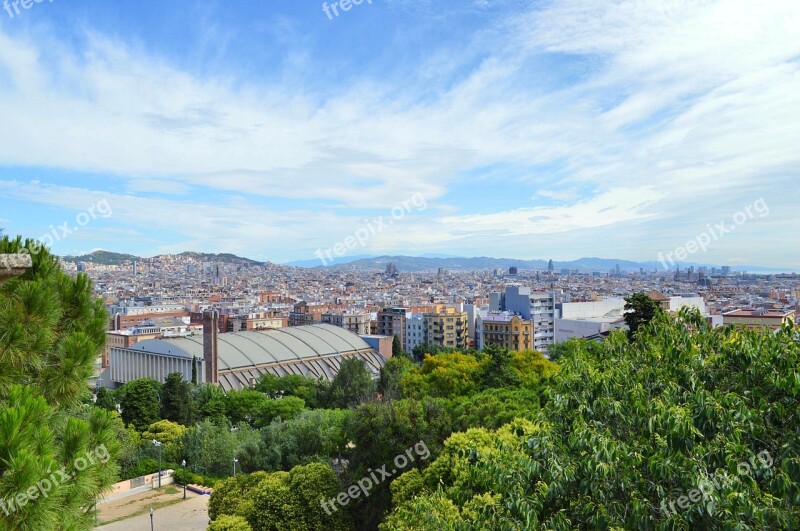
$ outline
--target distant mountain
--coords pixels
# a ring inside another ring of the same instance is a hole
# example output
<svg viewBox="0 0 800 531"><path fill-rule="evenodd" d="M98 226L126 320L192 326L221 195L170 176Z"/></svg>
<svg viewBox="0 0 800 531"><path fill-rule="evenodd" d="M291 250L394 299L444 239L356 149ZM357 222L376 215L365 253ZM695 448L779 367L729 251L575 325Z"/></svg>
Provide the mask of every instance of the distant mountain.
<svg viewBox="0 0 800 531"><path fill-rule="evenodd" d="M74 263L81 262L91 262L96 264L109 265L119 265L137 260L141 260L142 258L134 255L98 250L87 255L77 256L66 256L62 258L66 261ZM215 254L209 253L183 252L177 256L188 257L203 262L234 263L248 265L263 265L265 262L260 262L228 253ZM164 255L160 255L154 258L158 258Z"/></svg>
<svg viewBox="0 0 800 531"><path fill-rule="evenodd" d="M62 258L66 261L75 263L82 262L91 262L96 264L109 265L118 265L138 259L138 257L134 255L98 250L87 255L77 256L66 256Z"/></svg>
<svg viewBox="0 0 800 531"><path fill-rule="evenodd" d="M359 260L371 258L371 255L357 255L355 256L333 257L333 260L328 262L328 266L344 265ZM283 264L283 265L303 268L311 268L324 266L322 262L318 257L314 259L304 260L297 260Z"/></svg>
<svg viewBox="0 0 800 531"><path fill-rule="evenodd" d="M250 265L262 265L265 263L235 255L230 253L222 253L218 254L190 252L184 252L177 255L179 256L192 258L199 261L206 262L233 263L240 263Z"/></svg>

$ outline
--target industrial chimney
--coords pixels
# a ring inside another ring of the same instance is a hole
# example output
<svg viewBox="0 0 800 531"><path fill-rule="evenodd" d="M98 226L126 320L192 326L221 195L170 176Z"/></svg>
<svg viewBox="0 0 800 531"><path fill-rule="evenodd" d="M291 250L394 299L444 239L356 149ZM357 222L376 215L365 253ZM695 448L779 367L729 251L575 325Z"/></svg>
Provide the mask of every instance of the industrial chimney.
<svg viewBox="0 0 800 531"><path fill-rule="evenodd" d="M203 353L205 369L205 382L208 383L218 384L218 344L219 322L219 314L217 310L212 310L203 312Z"/></svg>

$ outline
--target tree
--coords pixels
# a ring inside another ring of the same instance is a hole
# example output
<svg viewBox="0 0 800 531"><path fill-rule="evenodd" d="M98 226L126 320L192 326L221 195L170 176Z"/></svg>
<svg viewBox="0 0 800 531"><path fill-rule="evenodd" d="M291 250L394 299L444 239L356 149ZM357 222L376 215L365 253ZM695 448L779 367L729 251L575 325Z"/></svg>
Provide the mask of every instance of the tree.
<svg viewBox="0 0 800 531"><path fill-rule="evenodd" d="M800 529L797 501L800 494L800 436L796 412L800 411L800 345L790 324L775 333L740 329L710 328L697 311L681 312L676 317L660 312L648 326L639 329L634 343L621 331L615 331L602 343L574 339L561 352L559 376L546 383L540 408L528 420L516 419L496 430L480 428L452 435L435 461L422 472L422 485L413 477L398 486L397 505L382 529L411 528L423 521L444 529Z"/></svg>
<svg viewBox="0 0 800 531"><path fill-rule="evenodd" d="M125 423L133 425L140 432L145 430L152 424L160 419L160 400L158 391L160 384L152 379L140 379L127 383L122 389L122 396L121 400L122 418Z"/></svg>
<svg viewBox="0 0 800 531"><path fill-rule="evenodd" d="M350 358L343 361L338 372L332 381L329 393L329 406L336 408L347 408L358 404L372 397L375 392L375 384L370 373L362 361L356 358Z"/></svg>
<svg viewBox="0 0 800 531"><path fill-rule="evenodd" d="M491 345L483 351L489 356L489 362L483 375L482 382L484 387L489 388L499 388L517 386L521 380L520 374L513 366L514 357L509 350L495 345Z"/></svg>
<svg viewBox="0 0 800 531"><path fill-rule="evenodd" d="M277 420L260 430L264 438L259 445L244 448L241 452L241 462L248 462L251 469L273 471L282 470L287 471L298 465L320 460L327 461L341 457L349 441L345 428L346 423L352 414L352 410L307 410L290 420Z"/></svg>
<svg viewBox="0 0 800 531"><path fill-rule="evenodd" d="M208 528L208 531L253 531L246 519L241 516L235 516L224 515L215 521L211 522Z"/></svg>
<svg viewBox="0 0 800 531"><path fill-rule="evenodd" d="M100 387L97 393L96 406L102 409L110 411L116 411L116 400L113 393L104 387Z"/></svg>
<svg viewBox="0 0 800 531"><path fill-rule="evenodd" d="M232 478L219 485L213 494L209 503L209 516L212 520L211 529L216 525L222 525L226 516L237 516L245 518L251 529L270 531L311 530L324 529L334 531L344 531L351 528L345 509L333 510L324 508L322 502L334 497L340 492L340 485L334 472L329 466L318 463L294 467L290 472L277 472L270 474L258 473L248 477Z"/></svg>
<svg viewBox="0 0 800 531"><path fill-rule="evenodd" d="M163 386L162 391L161 418L185 425L190 425L194 419L194 405L191 395L191 385L184 380L181 373L177 372L168 375Z"/></svg>
<svg viewBox="0 0 800 531"><path fill-rule="evenodd" d="M392 357L398 357L405 356L400 339L398 335L393 335L392 350Z"/></svg>
<svg viewBox="0 0 800 531"><path fill-rule="evenodd" d="M254 389L272 398L278 398L288 396L294 396L303 399L308 408L315 409L325 405L330 384L327 380L321 379L316 379L299 375L288 375L280 377L270 373L265 373L260 378Z"/></svg>
<svg viewBox="0 0 800 531"><path fill-rule="evenodd" d="M192 361L192 362L191 385L197 385L198 383L198 366L197 368L198 361L196 356L193 356Z"/></svg>
<svg viewBox="0 0 800 531"><path fill-rule="evenodd" d="M657 302L644 293L637 293L625 298L626 303L624 308L625 312L624 318L628 329L628 335L630 339L634 339L640 328L648 324L658 315L663 312Z"/></svg>
<svg viewBox="0 0 800 531"><path fill-rule="evenodd" d="M388 360L381 369L378 385L378 391L382 394L384 399L399 399L402 395L401 381L406 374L413 369L414 365L408 357L404 356L396 357L394 356Z"/></svg>
<svg viewBox="0 0 800 531"><path fill-rule="evenodd" d="M426 355L421 366L410 371L403 377L401 384L404 396L415 397L429 396L442 397L451 397L470 394L476 391L480 385L485 363L480 362L475 356L458 352L439 353L434 356Z"/></svg>
<svg viewBox="0 0 800 531"><path fill-rule="evenodd" d="M120 450L115 434L120 422L113 413L81 402L88 391L87 380L92 373L95 359L103 347L107 318L102 301L94 297L91 282L83 273L72 279L60 269L57 259L35 241L0 237L0 254L29 253L33 265L28 271L0 286L0 505L0 529L47 531L59 529L87 530L92 528L95 497L115 480L118 470L115 459ZM49 489L46 497L40 493L46 482ZM63 470L68 476L62 479L56 472Z"/></svg>
<svg viewBox="0 0 800 531"><path fill-rule="evenodd" d="M263 393L250 389L244 389L237 391L231 391L225 395L226 416L231 423L235 425L242 423L252 424L259 411L263 411L267 402L271 400Z"/></svg>

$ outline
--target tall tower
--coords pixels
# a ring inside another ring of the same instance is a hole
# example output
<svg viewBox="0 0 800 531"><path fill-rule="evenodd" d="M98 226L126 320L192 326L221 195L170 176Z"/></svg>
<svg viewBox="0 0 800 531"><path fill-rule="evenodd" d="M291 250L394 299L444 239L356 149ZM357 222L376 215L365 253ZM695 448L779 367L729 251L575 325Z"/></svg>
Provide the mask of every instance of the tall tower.
<svg viewBox="0 0 800 531"><path fill-rule="evenodd" d="M219 322L219 314L217 310L210 310L203 313L203 350L205 370L205 383L218 384L218 344Z"/></svg>
<svg viewBox="0 0 800 531"><path fill-rule="evenodd" d="M551 273L555 272L554 271L554 264L552 259L550 259L548 263L548 271Z"/></svg>

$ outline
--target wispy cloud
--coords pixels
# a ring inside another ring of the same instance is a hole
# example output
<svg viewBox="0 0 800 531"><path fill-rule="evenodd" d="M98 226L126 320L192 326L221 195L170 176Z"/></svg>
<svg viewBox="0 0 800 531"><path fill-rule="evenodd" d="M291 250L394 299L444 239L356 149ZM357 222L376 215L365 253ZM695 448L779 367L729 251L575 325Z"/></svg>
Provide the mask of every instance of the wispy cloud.
<svg viewBox="0 0 800 531"><path fill-rule="evenodd" d="M465 42L409 35L381 76L371 68L343 70L331 85L317 39L302 32L303 20L288 12L258 26L271 41L295 51L275 79L263 79L245 71L201 74L167 55L112 36L125 33L93 28L71 41L59 39L44 25L13 32L0 25L0 167L39 167L43 183L55 184L49 170L109 176L120 186L94 187L97 193L113 193L124 206L119 218L146 234L143 213L167 220L178 236L160 245L238 246L249 252L257 241L268 255L277 246L290 257L306 254L349 232L366 218L416 192L424 194L431 209L369 245L376 252L410 248L464 254L506 252L536 239L550 255L570 247L594 254L608 254L597 234L613 225L633 238L619 257L646 258L661 248L656 242L695 233L707 223L764 194L777 213L790 199L800 161L800 62L800 4L775 0L617 1L563 0L520 9L516 3L479 1L458 10L488 16L464 24ZM753 235L731 237L731 245L758 248L770 241L769 259L800 265L796 251L786 250L772 229L798 217L787 209L786 217L770 216ZM56 208L76 201L92 187L52 188L7 182L0 194ZM223 27L206 11L201 18L224 43L214 65L236 50L236 31ZM417 11L445 13L437 3L397 1L386 4L394 20ZM506 199L493 195L477 207L485 187L507 186ZM325 85L307 74L315 70L326 71ZM481 168L493 168L491 181L481 179ZM358 15L379 17L382 6ZM465 189L476 199L462 206ZM517 170L505 177L499 167Z"/></svg>

